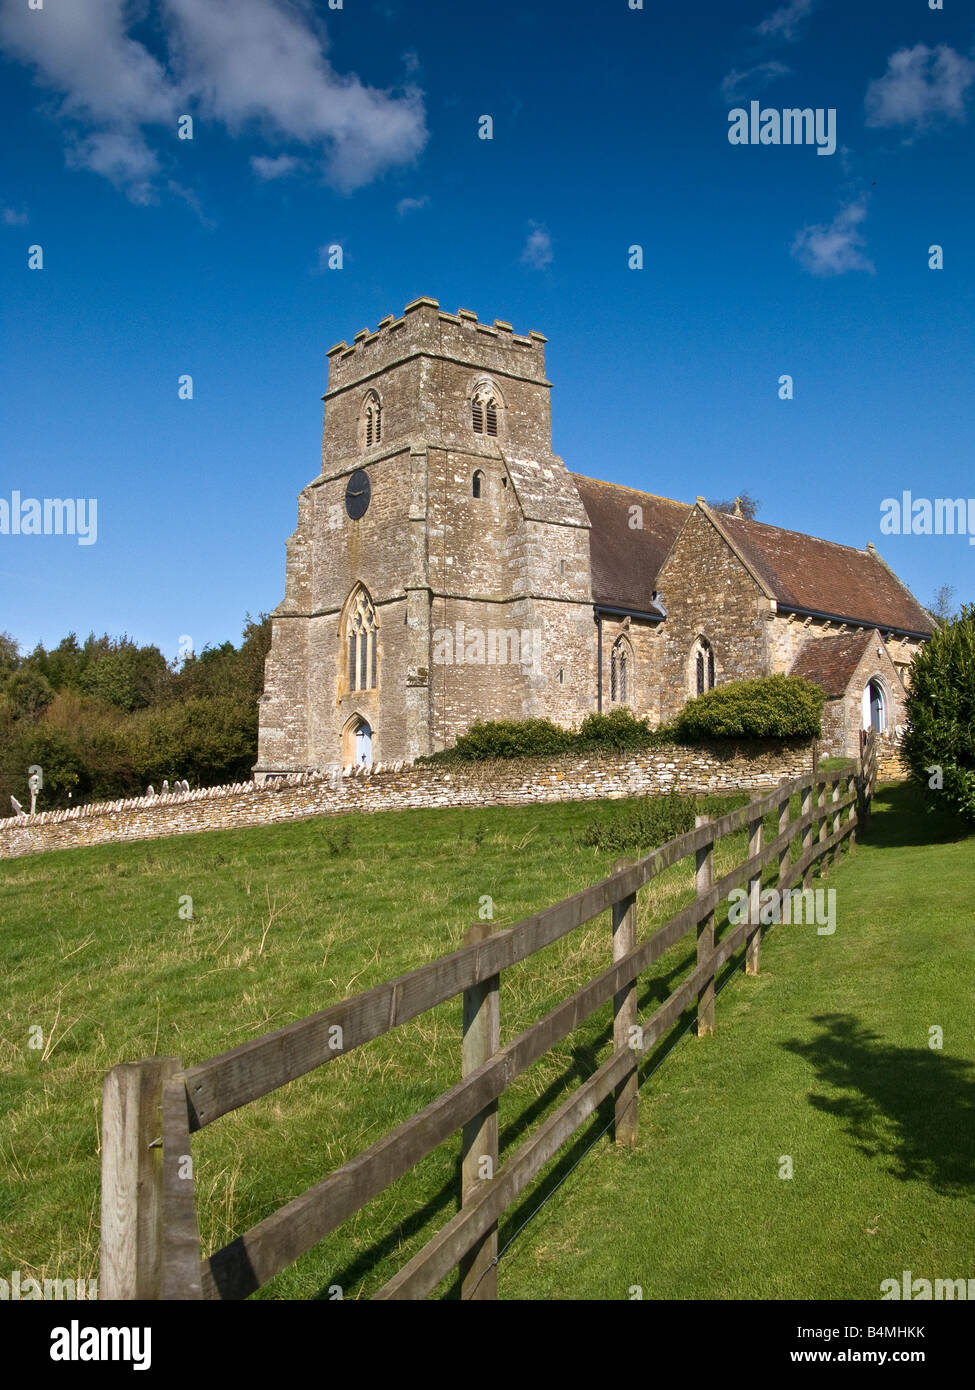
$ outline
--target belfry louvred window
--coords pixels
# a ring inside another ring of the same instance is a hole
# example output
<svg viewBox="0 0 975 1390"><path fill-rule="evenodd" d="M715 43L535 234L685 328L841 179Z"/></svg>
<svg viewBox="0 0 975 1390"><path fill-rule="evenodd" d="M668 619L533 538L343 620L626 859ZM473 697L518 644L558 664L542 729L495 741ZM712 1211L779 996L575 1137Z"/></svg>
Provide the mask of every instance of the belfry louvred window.
<svg viewBox="0 0 975 1390"><path fill-rule="evenodd" d="M377 684L377 623L374 607L365 589L359 588L347 615L347 676L349 691L375 689Z"/></svg>
<svg viewBox="0 0 975 1390"><path fill-rule="evenodd" d="M364 414L364 429L365 447L370 447L381 442L382 438L382 405L377 395L373 391L366 399Z"/></svg>
<svg viewBox="0 0 975 1390"><path fill-rule="evenodd" d="M497 438L499 431L498 403L492 388L486 384L478 387L471 402L472 418L472 429L475 434L484 434Z"/></svg>

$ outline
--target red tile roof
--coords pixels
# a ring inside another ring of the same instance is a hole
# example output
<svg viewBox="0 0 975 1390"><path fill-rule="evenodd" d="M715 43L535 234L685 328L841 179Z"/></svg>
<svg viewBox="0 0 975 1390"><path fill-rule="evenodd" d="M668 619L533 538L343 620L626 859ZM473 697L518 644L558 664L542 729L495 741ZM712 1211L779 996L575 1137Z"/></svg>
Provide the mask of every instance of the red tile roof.
<svg viewBox="0 0 975 1390"><path fill-rule="evenodd" d="M857 549L763 523L722 514L717 517L722 528L766 584L780 608L836 616L880 628L927 634L933 631L932 619L874 551Z"/></svg>
<svg viewBox="0 0 975 1390"><path fill-rule="evenodd" d="M879 629L930 635L934 628L929 615L874 551L858 549L756 521L717 512L717 522L784 611L794 610L836 617ZM649 612L657 611L652 598L659 570L691 511L690 505L619 485L571 474L590 521L590 551L594 603ZM631 506L641 507L643 529L630 527Z"/></svg>
<svg viewBox="0 0 975 1390"><path fill-rule="evenodd" d="M831 636L807 638L794 660L789 674L802 677L822 687L829 698L841 697L846 691L868 645L875 640L874 632L861 630L853 633Z"/></svg>
<svg viewBox="0 0 975 1390"><path fill-rule="evenodd" d="M656 578L664 560L692 509L689 505L614 484L572 474L591 523L589 536L593 595L595 604L631 609L642 612L660 612L652 599ZM630 526L631 507L640 507L642 530Z"/></svg>

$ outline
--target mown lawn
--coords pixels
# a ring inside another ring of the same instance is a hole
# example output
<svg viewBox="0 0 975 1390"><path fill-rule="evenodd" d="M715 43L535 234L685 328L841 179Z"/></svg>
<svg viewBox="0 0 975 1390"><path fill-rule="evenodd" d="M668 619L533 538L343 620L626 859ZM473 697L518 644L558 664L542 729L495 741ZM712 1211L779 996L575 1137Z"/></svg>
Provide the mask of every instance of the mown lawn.
<svg viewBox="0 0 975 1390"><path fill-rule="evenodd" d="M641 1090L640 1146L624 1152L605 1139L585 1158L502 1258L498 1279L504 1296L527 1298L631 1298L639 1287L644 1299L879 1299L884 1278L975 1278L975 1034L971 991L975 962L975 836L962 836L956 823L920 812L909 789L887 787L877 797L867 840L828 877L836 893L836 932L819 936L814 926L778 926L764 939L760 977L737 975L717 999L715 1037L686 1036Z"/></svg>
<svg viewBox="0 0 975 1390"><path fill-rule="evenodd" d="M503 1255L499 1280L502 1297L624 1297L638 1283L647 1297L875 1297L880 1279L912 1267L916 1274L967 1275L972 1189L972 1041L967 986L972 966L971 840L914 811L900 791L878 803L869 843L829 876L838 893L839 927L829 938L808 927L775 927L764 944L761 978L733 977L718 999L715 1039L684 1038L642 1090L641 1147L622 1153L604 1136ZM583 827L622 811L619 803L361 815L25 858L0 864L4 943L0 973L0 1268L59 1278L97 1275L98 1117L101 1076L117 1061L169 1053L188 1065L455 949L487 894L503 927L605 875L616 854L584 847ZM243 1231L424 1105L459 1077L460 1002L454 1001L205 1130L194 1142L202 1242L210 1250ZM450 1141L258 1295L314 1298L338 1283L347 1298L369 1296L456 1210L458 1142ZM502 1040L507 1040L608 964L610 928L605 916L506 974L502 987ZM501 1101L502 1156L608 1053L610 1006L517 1081ZM693 894L690 866L678 866L640 895L641 936ZM605 1109L504 1223L502 1245L607 1123ZM692 961L690 936L641 981L641 1012L663 997ZM717 869L744 854L743 835L723 842ZM932 1025L945 1029L942 1051L926 1046ZM793 1156L794 1178L776 1177L782 1154Z"/></svg>

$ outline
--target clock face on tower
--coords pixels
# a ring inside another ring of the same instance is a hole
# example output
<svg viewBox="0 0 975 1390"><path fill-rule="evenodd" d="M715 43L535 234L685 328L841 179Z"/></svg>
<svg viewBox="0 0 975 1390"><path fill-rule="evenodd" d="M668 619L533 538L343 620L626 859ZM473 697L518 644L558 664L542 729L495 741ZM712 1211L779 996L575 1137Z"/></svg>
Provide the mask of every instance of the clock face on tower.
<svg viewBox="0 0 975 1390"><path fill-rule="evenodd" d="M371 487L368 475L364 470L359 469L351 475L348 481L345 497L345 503L348 516L354 520L360 519L365 513L369 505L371 496Z"/></svg>

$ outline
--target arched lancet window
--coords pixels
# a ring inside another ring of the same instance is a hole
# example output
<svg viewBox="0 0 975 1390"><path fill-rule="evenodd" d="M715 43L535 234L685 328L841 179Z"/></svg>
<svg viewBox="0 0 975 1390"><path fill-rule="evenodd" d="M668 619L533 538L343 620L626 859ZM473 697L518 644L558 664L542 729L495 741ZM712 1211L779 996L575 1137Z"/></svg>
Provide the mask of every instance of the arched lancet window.
<svg viewBox="0 0 975 1390"><path fill-rule="evenodd" d="M483 492L484 474L482 470L476 470L473 475L472 484L472 494L473 498L478 499L482 498Z"/></svg>
<svg viewBox="0 0 975 1390"><path fill-rule="evenodd" d="M632 652L629 642L621 636L612 647L610 661L610 696L611 702L626 704L632 695Z"/></svg>
<svg viewBox="0 0 975 1390"><path fill-rule="evenodd" d="M709 642L702 637L696 641L692 654L691 669L692 691L693 695L700 695L715 687L715 671L714 654Z"/></svg>
<svg viewBox="0 0 975 1390"><path fill-rule="evenodd" d="M472 421L472 429L475 434L485 434L492 437L497 437L499 432L499 409L497 393L491 382L482 382L476 387L471 401Z"/></svg>
<svg viewBox="0 0 975 1390"><path fill-rule="evenodd" d="M369 448L381 442L382 438L382 404L376 392L372 391L366 396L363 411L363 435L365 447Z"/></svg>
<svg viewBox="0 0 975 1390"><path fill-rule="evenodd" d="M348 690L355 691L376 689L377 684L377 639L378 625L374 607L368 592L361 585L355 592L348 606L345 623L346 674Z"/></svg>

